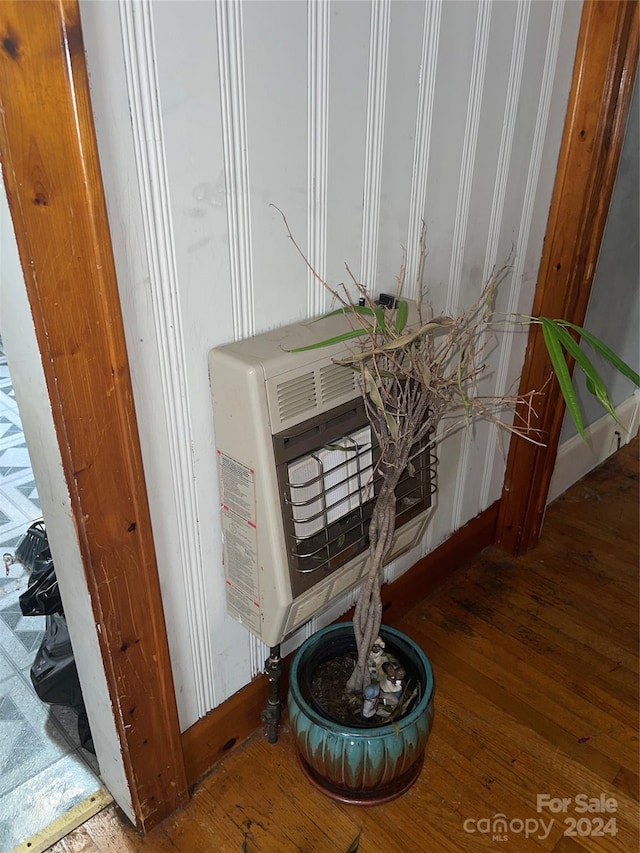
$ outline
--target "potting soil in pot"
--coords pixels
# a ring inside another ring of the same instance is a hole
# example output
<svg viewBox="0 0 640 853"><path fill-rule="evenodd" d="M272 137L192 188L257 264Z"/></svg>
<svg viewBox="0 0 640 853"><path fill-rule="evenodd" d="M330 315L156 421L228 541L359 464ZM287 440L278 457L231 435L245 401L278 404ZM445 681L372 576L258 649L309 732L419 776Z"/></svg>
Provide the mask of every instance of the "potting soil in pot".
<svg viewBox="0 0 640 853"><path fill-rule="evenodd" d="M356 663L356 655L352 652L347 652L320 662L311 673L309 688L310 696L317 711L330 719L342 724L369 727L385 725L400 719L409 712L419 698L418 680L409 671L405 675L405 679L396 699L397 705L386 705L382 697L375 702L376 708L369 718L363 716L363 700L361 695L349 693L344 689ZM385 658L398 667L402 663L389 652ZM376 685L378 678L374 674L372 683Z"/></svg>

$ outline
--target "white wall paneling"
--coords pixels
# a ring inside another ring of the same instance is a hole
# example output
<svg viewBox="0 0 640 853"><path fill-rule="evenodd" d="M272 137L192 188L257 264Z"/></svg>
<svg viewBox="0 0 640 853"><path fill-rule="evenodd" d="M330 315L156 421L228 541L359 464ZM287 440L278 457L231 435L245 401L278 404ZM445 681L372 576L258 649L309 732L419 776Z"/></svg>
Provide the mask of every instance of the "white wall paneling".
<svg viewBox="0 0 640 853"><path fill-rule="evenodd" d="M364 155L364 182L361 254L359 280L374 296L376 291L376 281L381 193L385 116L385 108L387 96L387 74L391 8L390 0L379 0L371 5L367 114Z"/></svg>
<svg viewBox="0 0 640 853"><path fill-rule="evenodd" d="M318 0L308 6L308 25L307 29L308 45L308 97L307 101L308 135L307 168L308 172L307 255L311 268L307 270L307 313L310 318L323 313L327 292L319 278L324 280L326 275L326 235L328 211L327 206L327 177L329 82L330 7L329 0Z"/></svg>
<svg viewBox="0 0 640 853"><path fill-rule="evenodd" d="M464 258L467 247L467 232L469 225L471 198L476 160L489 42L492 6L485 0L481 0L478 4L474 45L471 67L469 93L466 116L453 236L453 248L450 268L446 312L454 316L459 313L461 305L461 293ZM451 525L453 529L460 526L462 496L469 458L470 437L468 431L450 440L451 445L459 442L458 465L455 480ZM481 281L475 284L476 290L483 285Z"/></svg>
<svg viewBox="0 0 640 853"><path fill-rule="evenodd" d="M252 255L254 280L254 306L257 332L280 325L288 319L303 319L307 314L307 268L288 239L280 215L268 205L273 203L284 212L301 249L307 254L308 196L308 79L309 15L313 11L304 3L273 0L264 3L242 2L247 122L247 152L250 174L249 196L251 200ZM323 35L319 31L316 46ZM322 19L322 10L315 13Z"/></svg>
<svg viewBox="0 0 640 853"><path fill-rule="evenodd" d="M336 283L348 281L345 262L358 274L361 252L364 182L363 156L366 130L370 19L371 11L369 3L343 3L332 0L330 7L331 32L329 50L329 63L332 92L328 107L328 145L327 208L330 213L327 222L327 279Z"/></svg>
<svg viewBox="0 0 640 853"><path fill-rule="evenodd" d="M383 145L379 179L380 193L377 232L385 238L378 239L376 248L375 279L371 283L376 292L396 293L398 285L397 279L408 245L408 233L413 189L413 171L415 163L417 116L421 106L428 109L430 92L423 93L422 104L420 88L421 84L425 20L428 11L423 4L401 3L392 2L387 52L387 63ZM406 276L404 295L410 296L412 284ZM404 92L402 99L395 96L398 91Z"/></svg>
<svg viewBox="0 0 640 853"><path fill-rule="evenodd" d="M215 3L218 41L219 81L221 96L220 120L224 151L224 157L230 269L230 283L233 301L234 336L236 340L251 336L254 332L253 289L253 269L246 117L246 95L244 65L244 48L242 18L242 3L238 0L225 0Z"/></svg>
<svg viewBox="0 0 640 853"><path fill-rule="evenodd" d="M420 298L423 281L423 247L421 243L425 213L426 192L432 124L442 5L441 0L435 0L424 5L424 18L420 62L419 84L414 139L414 148L410 187L408 232L406 240L407 252L406 280L407 286L405 292L406 298Z"/></svg>
<svg viewBox="0 0 640 853"><path fill-rule="evenodd" d="M504 15L509 37L505 37L504 28L497 29L498 43L491 53L491 57L501 56L500 68L506 66L507 57L499 55L501 50L510 50L511 54L504 105L489 104L485 112L492 130L500 135L495 168L481 173L478 177L487 181L481 188L481 197L488 202L491 191L488 174L493 184L493 193L488 217L483 217L488 226L483 268L480 281L484 284L510 261L516 247L505 254L505 240L501 239L505 230L505 205L521 88L530 6L529 0L524 0L511 9L516 14L513 22ZM472 504L477 508L479 479L478 474L483 468L488 434L492 426L486 422L476 423L473 432L467 430L463 435L457 475L458 488L454 505L452 526L458 528ZM488 396L495 395L495 369L478 378L478 391ZM492 81L494 67L489 67L488 92L500 91L500 73L496 75L498 79ZM502 290L512 292L519 277L506 275L500 286ZM491 343L492 329L487 329L484 338L490 363L492 354ZM479 233L484 234L484 229L478 228ZM484 501L482 509L488 505Z"/></svg>
<svg viewBox="0 0 640 853"><path fill-rule="evenodd" d="M409 296L418 273L420 224L425 223L427 256L422 280L436 311L464 309L474 302L491 270L512 256L513 268L497 298L500 312L526 310L531 305L562 128L580 15L580 3L405 0L274 2L144 0L122 3L122 18L114 22L111 5L81 0L95 111L154 526L160 543L159 563L183 728L248 681L262 667L266 650L225 615L215 455L206 361L209 347L316 314L331 303L292 245L273 203L283 210L301 248L317 272L334 285L348 280L344 262L372 292L392 290L405 251ZM439 494L424 543L388 570L394 577L498 497L504 469L495 434L486 426L448 439L440 449ZM514 341L497 339L484 383L491 393L508 390L520 371L525 340L516 334ZM286 644L285 651L350 604L349 595ZM119 27L124 45L100 38L107 24Z"/></svg>
<svg viewBox="0 0 640 853"><path fill-rule="evenodd" d="M125 62L138 176L138 187L143 207L146 251L150 272L150 293L162 379L163 404L161 410L166 420L171 450L165 474L168 486L175 495L182 571L187 607L187 631L194 663L194 679L198 712L203 715L215 702L212 674L210 636L205 595L204 571L199 532L199 517L191 445L192 429L183 339L184 331L180 306L176 296L178 288L176 258L158 82L151 5L147 0L120 3Z"/></svg>
<svg viewBox="0 0 640 853"><path fill-rule="evenodd" d="M518 228L514 243L516 248L513 264L513 281L506 310L506 318L517 318L519 312L527 314L522 305L523 292L531 294L536 268L531 268L531 259L526 250L532 240L536 246L542 237L541 211L539 206L537 227L532 235L536 205L540 203L540 179L544 155L549 156L549 146L559 147L560 112L553 116L551 111L556 69L561 43L563 15L565 8L561 3L554 3L551 8L543 67L525 188ZM480 503L483 508L487 506L500 495L506 462L506 451L502 452L496 461L496 452L500 445L502 437L495 426L490 426L486 446L486 456L481 486ZM513 391L518 374L514 370L514 361L521 363L525 334L520 334L520 346L514 347L514 335L506 335L500 352L495 393L500 396ZM553 140L548 140L547 131L550 115L555 119ZM545 183L549 184L554 178L547 162ZM533 297L523 296L529 305Z"/></svg>
<svg viewBox="0 0 640 853"><path fill-rule="evenodd" d="M477 144L487 55L492 6L487 0L481 0L478 4L475 35L470 72L470 80L460 168L460 174L457 189L457 200L453 228L453 247L450 268L446 312L453 315L459 312L462 269L466 243L466 235L470 212L470 203Z"/></svg>

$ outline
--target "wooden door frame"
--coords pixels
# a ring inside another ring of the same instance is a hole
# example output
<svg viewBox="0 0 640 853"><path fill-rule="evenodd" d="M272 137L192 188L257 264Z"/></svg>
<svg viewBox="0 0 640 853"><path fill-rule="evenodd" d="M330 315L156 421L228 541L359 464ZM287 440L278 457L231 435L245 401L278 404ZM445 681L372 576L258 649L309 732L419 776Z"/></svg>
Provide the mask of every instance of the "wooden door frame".
<svg viewBox="0 0 640 853"><path fill-rule="evenodd" d="M532 312L533 316L563 318L580 326L584 321L617 172L638 64L638 4L633 0L588 0L583 7L571 89ZM517 438L511 441L496 533L496 543L512 553L521 553L534 546L539 539L564 416L565 407L557 382L547 382L552 372L540 327L532 324L520 384L521 395L532 389L546 388L544 396L538 405L538 426L541 430L544 447Z"/></svg>
<svg viewBox="0 0 640 853"><path fill-rule="evenodd" d="M0 149L6 189L42 361L109 693L137 827L146 831L189 799L168 647L110 236L93 122L78 4L73 0L4 0L0 7Z"/></svg>
<svg viewBox="0 0 640 853"><path fill-rule="evenodd" d="M182 745L195 741L195 731L180 736L111 244L91 108L77 0L5 0L0 7L0 149L7 193L48 387L110 694L138 826L146 831L188 798ZM584 314L615 175L637 58L637 4L599 0L585 3L571 95L534 310L580 320ZM547 394L539 414L550 439L544 451L512 441L496 541L515 551L535 539L555 457L561 419L556 393ZM526 358L522 388L534 387L547 376L540 340L533 329Z"/></svg>

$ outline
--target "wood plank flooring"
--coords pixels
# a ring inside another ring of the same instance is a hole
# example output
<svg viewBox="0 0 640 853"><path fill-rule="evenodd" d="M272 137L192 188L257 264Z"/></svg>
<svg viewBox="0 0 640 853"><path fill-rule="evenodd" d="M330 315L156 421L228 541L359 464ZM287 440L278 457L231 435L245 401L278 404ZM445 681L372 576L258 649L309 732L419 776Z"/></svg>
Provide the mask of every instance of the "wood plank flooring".
<svg viewBox="0 0 640 853"><path fill-rule="evenodd" d="M221 763L197 789L190 804L143 839L110 807L52 847L53 853L153 853L161 851L233 853L448 853L502 849L578 853L585 850L638 853L638 442L637 438L549 507L541 543L518 560L490 548L406 614L398 625L420 643L432 661L436 677L436 717L422 776L408 794L393 803L370 809L337 805L312 788L299 772L286 723L278 745L270 746L259 732Z"/></svg>

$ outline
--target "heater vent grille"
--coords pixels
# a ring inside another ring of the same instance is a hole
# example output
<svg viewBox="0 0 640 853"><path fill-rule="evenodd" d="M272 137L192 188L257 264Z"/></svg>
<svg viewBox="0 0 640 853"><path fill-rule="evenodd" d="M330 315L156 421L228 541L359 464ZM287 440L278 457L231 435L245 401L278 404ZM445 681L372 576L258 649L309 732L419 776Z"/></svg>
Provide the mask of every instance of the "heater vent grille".
<svg viewBox="0 0 640 853"><path fill-rule="evenodd" d="M305 413L312 413L317 405L315 374L311 371L278 384L277 389L278 409L280 420L284 422Z"/></svg>
<svg viewBox="0 0 640 853"><path fill-rule="evenodd" d="M367 419L363 402L361 398L331 409L331 417L318 415L303 423L284 430L273 437L290 580L295 598L362 553L368 546L368 530L376 496L380 487L380 474L378 470L379 449ZM427 438L422 445L412 448L412 472L406 471L396 489L396 524L398 528L427 509L431 501L431 461Z"/></svg>
<svg viewBox="0 0 640 853"><path fill-rule="evenodd" d="M320 369L320 386L322 403L326 405L356 390L356 374L351 368L335 364L328 364Z"/></svg>
<svg viewBox="0 0 640 853"><path fill-rule="evenodd" d="M317 569L318 561L325 562L327 557L327 537L331 525L361 507L373 497L373 479L371 435L370 427L365 427L357 432L341 438L327 447L323 447L288 465L288 475L289 501L291 505L296 543L294 554L300 563L306 560L310 571ZM357 524L358 539L366 533L366 529L360 517ZM341 535L343 546L346 539L344 530Z"/></svg>

